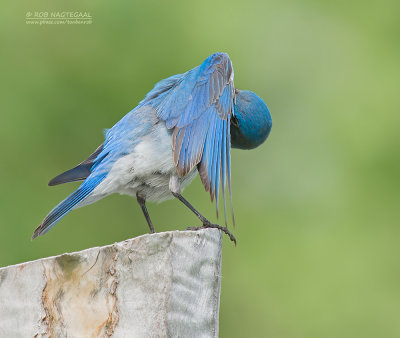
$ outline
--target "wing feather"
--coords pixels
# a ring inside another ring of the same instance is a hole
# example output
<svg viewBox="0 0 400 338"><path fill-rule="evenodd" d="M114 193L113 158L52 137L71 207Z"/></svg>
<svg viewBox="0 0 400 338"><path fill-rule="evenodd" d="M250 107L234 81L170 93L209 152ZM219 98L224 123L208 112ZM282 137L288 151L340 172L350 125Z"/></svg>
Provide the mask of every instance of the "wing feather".
<svg viewBox="0 0 400 338"><path fill-rule="evenodd" d="M235 92L233 81L233 67L228 55L224 53L214 53L199 66L183 74L169 78L158 83L140 104L143 106L148 105L155 109L159 118L165 121L167 128L172 129L172 143L175 163L179 177L186 176L196 165L204 187L210 194L211 200L216 200L218 216L218 202L220 184L222 180L225 220L226 218L226 203L225 196L226 180L228 180L229 193L231 197L230 186L230 119L233 113L233 105ZM233 208L231 203L232 213L233 218Z"/></svg>
<svg viewBox="0 0 400 338"><path fill-rule="evenodd" d="M84 180L90 175L91 169L95 163L96 159L103 149L103 142L88 158L75 167L71 169L66 171L59 175L53 178L48 184L50 186L66 183Z"/></svg>

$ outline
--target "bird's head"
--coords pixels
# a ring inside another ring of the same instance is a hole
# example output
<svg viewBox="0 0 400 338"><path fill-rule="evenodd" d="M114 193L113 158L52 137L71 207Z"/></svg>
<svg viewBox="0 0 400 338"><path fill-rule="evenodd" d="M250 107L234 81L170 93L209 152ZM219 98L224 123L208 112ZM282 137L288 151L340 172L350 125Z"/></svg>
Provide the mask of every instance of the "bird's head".
<svg viewBox="0 0 400 338"><path fill-rule="evenodd" d="M231 119L231 145L233 148L248 149L252 149L263 143L269 135L272 125L272 121L270 113L267 106L259 96L252 92L244 90L237 90L236 95L236 102L234 106L234 115Z"/></svg>

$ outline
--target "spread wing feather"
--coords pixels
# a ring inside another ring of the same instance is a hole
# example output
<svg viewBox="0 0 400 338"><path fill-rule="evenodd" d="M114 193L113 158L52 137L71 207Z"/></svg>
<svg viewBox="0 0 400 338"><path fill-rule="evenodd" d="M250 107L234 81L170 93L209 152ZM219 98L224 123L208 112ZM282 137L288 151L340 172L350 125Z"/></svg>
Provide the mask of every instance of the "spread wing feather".
<svg viewBox="0 0 400 338"><path fill-rule="evenodd" d="M233 113L234 91L232 63L226 53L214 53L199 66L183 74L173 76L158 83L139 105L141 106L150 105L156 110L159 118L165 121L167 128L172 129L172 142L175 164L180 177L186 176L196 165L204 187L210 194L212 202L216 198L218 216L218 202L220 181L222 181L225 219L226 219L226 206L225 195L226 179L230 191L230 120Z"/></svg>

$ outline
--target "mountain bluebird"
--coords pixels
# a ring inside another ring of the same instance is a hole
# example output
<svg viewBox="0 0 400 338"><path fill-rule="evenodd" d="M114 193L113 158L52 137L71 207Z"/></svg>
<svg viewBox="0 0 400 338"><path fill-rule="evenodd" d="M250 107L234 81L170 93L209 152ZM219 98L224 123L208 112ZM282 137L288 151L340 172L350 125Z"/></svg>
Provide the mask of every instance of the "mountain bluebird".
<svg viewBox="0 0 400 338"><path fill-rule="evenodd" d="M227 184L231 200L231 173L230 148L251 149L257 147L267 139L272 126L271 116L266 105L260 97L249 91L234 89L234 73L231 60L226 53L215 53L210 56L200 65L184 73L172 76L157 83L154 87L137 106L106 132L104 142L84 161L77 166L55 177L49 182L50 186L77 181L83 181L79 188L60 203L50 212L34 232L32 239L47 232L70 211L95 202L113 193L125 194L135 196L144 214L151 232L154 233L154 228L146 207L146 201L163 201L175 197L188 207L200 220L203 226L197 228L218 228L227 234L236 243L234 236L230 233L225 222L225 227L212 223L197 211L181 194L184 188L199 174L205 189L211 196L211 201L216 200L218 217L218 199L221 184L226 221L226 202L225 193ZM234 224L232 203L230 203L233 223Z"/></svg>

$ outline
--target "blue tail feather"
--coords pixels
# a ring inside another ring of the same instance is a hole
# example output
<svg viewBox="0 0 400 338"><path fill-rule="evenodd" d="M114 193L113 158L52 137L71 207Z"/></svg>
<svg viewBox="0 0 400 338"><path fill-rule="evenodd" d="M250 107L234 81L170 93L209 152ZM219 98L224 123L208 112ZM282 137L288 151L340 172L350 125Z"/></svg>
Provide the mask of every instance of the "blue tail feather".
<svg viewBox="0 0 400 338"><path fill-rule="evenodd" d="M99 184L105 177L106 173L98 176L91 179L87 179L75 192L70 195L56 206L46 217L42 222L36 229L33 234L32 239L36 238L37 236L42 235L48 232L55 225L69 212L80 202L90 194Z"/></svg>

